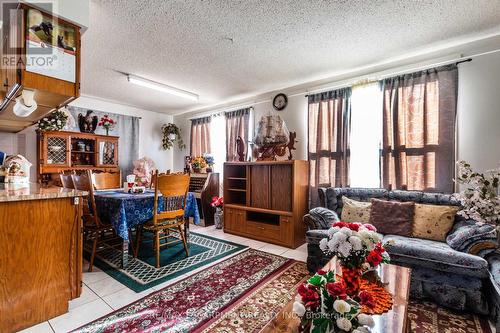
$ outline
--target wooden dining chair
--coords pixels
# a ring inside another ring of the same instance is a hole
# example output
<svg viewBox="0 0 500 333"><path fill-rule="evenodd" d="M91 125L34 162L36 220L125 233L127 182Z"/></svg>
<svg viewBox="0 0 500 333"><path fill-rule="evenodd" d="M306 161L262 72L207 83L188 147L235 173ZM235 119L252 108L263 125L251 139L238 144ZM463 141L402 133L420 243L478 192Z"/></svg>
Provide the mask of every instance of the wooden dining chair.
<svg viewBox="0 0 500 333"><path fill-rule="evenodd" d="M61 172L60 175L60 180L63 188L71 189L75 189L75 187L72 178L72 174L66 174L63 172Z"/></svg>
<svg viewBox="0 0 500 333"><path fill-rule="evenodd" d="M154 187L154 185L156 181L157 173L158 170L152 170L151 173L151 180L149 185L149 189L155 188ZM165 173L159 173L159 175L169 175L171 172L169 168Z"/></svg>
<svg viewBox="0 0 500 333"><path fill-rule="evenodd" d="M154 234L154 247L156 254L156 267L160 268L160 253L161 247L168 247L169 244L182 242L187 256L189 256L189 250L187 244L187 240L183 228L185 228L184 212L186 204L190 178L190 174L163 174L159 175L157 170L155 173L155 193L153 218L138 229L134 256L137 257L140 245L143 230ZM160 192L164 201L164 206L162 211L158 212L158 199ZM170 231L178 231L180 239L169 241ZM162 239L166 241L161 243Z"/></svg>
<svg viewBox="0 0 500 333"><path fill-rule="evenodd" d="M92 245L91 254L88 271L92 272L96 252L98 243L104 240L105 234L114 232L113 227L109 224L102 223L98 216L97 211L94 194L94 187L92 183L92 174L91 170L87 170L84 174L79 175L75 174L71 175L75 189L89 192L88 196L84 197L83 210L83 229L86 239L92 241Z"/></svg>
<svg viewBox="0 0 500 333"><path fill-rule="evenodd" d="M120 172L110 173L111 172L94 173L93 176L93 180L95 190L117 189L122 187L121 178L121 170Z"/></svg>

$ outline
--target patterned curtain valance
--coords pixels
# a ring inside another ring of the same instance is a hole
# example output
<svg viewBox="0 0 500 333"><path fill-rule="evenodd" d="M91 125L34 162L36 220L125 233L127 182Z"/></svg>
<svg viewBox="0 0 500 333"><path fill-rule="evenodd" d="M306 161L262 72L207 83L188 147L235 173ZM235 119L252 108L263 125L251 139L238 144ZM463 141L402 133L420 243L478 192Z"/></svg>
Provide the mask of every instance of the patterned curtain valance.
<svg viewBox="0 0 500 333"><path fill-rule="evenodd" d="M192 125L196 125L201 124L210 123L212 117L210 116L206 116L208 117L203 117L199 118L191 119Z"/></svg>
<svg viewBox="0 0 500 333"><path fill-rule="evenodd" d="M332 100L340 98L346 99L350 98L352 92L352 88L350 87L345 87L347 88L343 88L335 90L317 93L318 94L312 94L308 95L308 104L317 103L321 101Z"/></svg>
<svg viewBox="0 0 500 333"><path fill-rule="evenodd" d="M247 108L245 108L237 110L225 112L226 119L227 118L240 117L246 115L250 113L251 107Z"/></svg>

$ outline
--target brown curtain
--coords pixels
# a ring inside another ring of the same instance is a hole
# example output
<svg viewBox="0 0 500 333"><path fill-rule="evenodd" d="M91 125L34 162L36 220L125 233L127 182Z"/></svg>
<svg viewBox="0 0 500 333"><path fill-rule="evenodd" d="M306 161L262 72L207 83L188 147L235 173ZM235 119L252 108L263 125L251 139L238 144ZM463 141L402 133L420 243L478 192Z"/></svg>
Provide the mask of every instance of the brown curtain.
<svg viewBox="0 0 500 333"><path fill-rule="evenodd" d="M382 183L384 187L389 189L420 190L435 192L453 192L454 163L455 159L455 126L457 95L458 73L456 65L446 66L383 80L383 145L381 153L381 161Z"/></svg>
<svg viewBox="0 0 500 333"><path fill-rule="evenodd" d="M309 195L310 207L316 207L319 203L318 192L318 187L344 187L348 186L349 174L349 142L350 120L350 107L351 87L342 89L308 96L308 127L309 131L308 136L308 157L310 166L309 171Z"/></svg>
<svg viewBox="0 0 500 333"><path fill-rule="evenodd" d="M210 125L211 117L204 117L204 118L191 119L191 134L190 155L196 157L201 156L205 153L210 153Z"/></svg>
<svg viewBox="0 0 500 333"><path fill-rule="evenodd" d="M236 148L236 141L239 136L244 140L245 146L245 157L248 150L249 130L250 108L242 109L225 113L226 119L226 157L227 161L238 161L238 156Z"/></svg>

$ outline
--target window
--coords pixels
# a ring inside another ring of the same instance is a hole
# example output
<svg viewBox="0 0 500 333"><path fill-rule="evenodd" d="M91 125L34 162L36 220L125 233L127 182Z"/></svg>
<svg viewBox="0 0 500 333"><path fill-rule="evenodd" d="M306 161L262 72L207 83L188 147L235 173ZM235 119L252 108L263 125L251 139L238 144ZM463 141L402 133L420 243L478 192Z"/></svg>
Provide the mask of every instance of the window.
<svg viewBox="0 0 500 333"><path fill-rule="evenodd" d="M382 138L382 93L378 82L359 86L352 87L351 112L350 153L350 187L361 187L378 188L381 186L380 175L380 150Z"/></svg>

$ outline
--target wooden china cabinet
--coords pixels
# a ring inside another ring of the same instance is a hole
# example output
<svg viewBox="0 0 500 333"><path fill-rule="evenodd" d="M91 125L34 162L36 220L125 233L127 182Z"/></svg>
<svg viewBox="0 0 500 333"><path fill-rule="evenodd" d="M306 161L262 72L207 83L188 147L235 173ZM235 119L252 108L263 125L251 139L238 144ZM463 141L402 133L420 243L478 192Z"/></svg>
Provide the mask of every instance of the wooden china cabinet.
<svg viewBox="0 0 500 333"><path fill-rule="evenodd" d="M58 174L61 172L78 172L90 169L94 171L111 172L119 172L118 161L118 143L119 137L76 132L55 131L39 132L37 134L38 147L37 152L37 171L38 181L47 184L52 184L59 185L59 178Z"/></svg>

